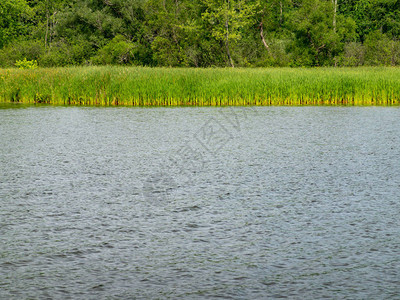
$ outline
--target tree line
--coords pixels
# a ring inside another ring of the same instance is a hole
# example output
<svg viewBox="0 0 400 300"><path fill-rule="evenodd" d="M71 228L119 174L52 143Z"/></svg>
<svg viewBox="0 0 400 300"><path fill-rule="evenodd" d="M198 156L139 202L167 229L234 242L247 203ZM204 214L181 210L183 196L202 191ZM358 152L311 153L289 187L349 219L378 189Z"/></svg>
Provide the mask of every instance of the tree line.
<svg viewBox="0 0 400 300"><path fill-rule="evenodd" d="M0 0L0 67L14 67L16 62L24 59L37 61L39 65L45 67L79 65L103 65L107 64L153 66L192 67L210 67L329 66L400 65L400 0L188 0Z"/></svg>

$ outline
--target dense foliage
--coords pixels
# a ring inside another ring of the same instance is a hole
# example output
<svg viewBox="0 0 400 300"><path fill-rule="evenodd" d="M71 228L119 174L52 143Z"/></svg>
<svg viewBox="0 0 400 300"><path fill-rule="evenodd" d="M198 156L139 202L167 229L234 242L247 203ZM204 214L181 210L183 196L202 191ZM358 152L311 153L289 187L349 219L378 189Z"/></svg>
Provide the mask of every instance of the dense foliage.
<svg viewBox="0 0 400 300"><path fill-rule="evenodd" d="M400 0L182 0L0 0L0 67L16 66L16 61L35 61L42 67L79 65L103 65L108 64L150 66L195 67L250 66L349 66L372 65L400 65Z"/></svg>

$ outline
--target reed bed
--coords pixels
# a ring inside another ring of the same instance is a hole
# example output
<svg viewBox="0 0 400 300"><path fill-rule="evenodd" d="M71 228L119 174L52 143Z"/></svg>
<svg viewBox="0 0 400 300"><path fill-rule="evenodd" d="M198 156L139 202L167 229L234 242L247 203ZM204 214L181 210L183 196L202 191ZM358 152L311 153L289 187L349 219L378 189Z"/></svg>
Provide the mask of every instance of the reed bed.
<svg viewBox="0 0 400 300"><path fill-rule="evenodd" d="M129 67L105 67L40 68L34 70L0 69L0 102L45 103L56 105L87 105L110 106L115 105L138 106L200 106L291 105L295 106L306 105L400 105L400 68L334 68L300 69L281 68L277 69L184 69Z"/></svg>

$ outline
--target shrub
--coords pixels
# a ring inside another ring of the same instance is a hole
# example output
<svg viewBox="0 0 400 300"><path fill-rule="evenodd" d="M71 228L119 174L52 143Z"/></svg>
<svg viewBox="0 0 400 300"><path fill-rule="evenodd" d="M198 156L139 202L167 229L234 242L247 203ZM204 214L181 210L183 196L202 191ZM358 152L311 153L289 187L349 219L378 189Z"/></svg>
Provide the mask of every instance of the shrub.
<svg viewBox="0 0 400 300"><path fill-rule="evenodd" d="M364 44L365 48L365 56L366 64L374 66L389 65L391 64L391 52L390 45L391 41L387 35L382 33L378 30L372 32L367 36Z"/></svg>
<svg viewBox="0 0 400 300"><path fill-rule="evenodd" d="M364 46L360 43L356 42L350 42L345 45L343 54L340 56L339 60L339 64L342 66L346 66L351 67L360 66L364 64L365 56L365 50Z"/></svg>
<svg viewBox="0 0 400 300"><path fill-rule="evenodd" d="M134 61L135 45L129 42L121 35L118 35L112 39L109 43L98 51L96 56L92 58L92 62L96 65L111 64L118 64L122 65L126 64L130 64Z"/></svg>
<svg viewBox="0 0 400 300"><path fill-rule="evenodd" d="M35 69L39 66L38 65L36 60L28 60L25 58L22 60L17 60L14 65L20 69Z"/></svg>
<svg viewBox="0 0 400 300"><path fill-rule="evenodd" d="M23 60L25 58L28 60L36 60L40 63L40 58L45 51L44 45L41 41L35 40L29 40L31 41L23 40L16 40L0 50L0 67L5 67L3 68L11 67L15 66L15 62L19 60Z"/></svg>

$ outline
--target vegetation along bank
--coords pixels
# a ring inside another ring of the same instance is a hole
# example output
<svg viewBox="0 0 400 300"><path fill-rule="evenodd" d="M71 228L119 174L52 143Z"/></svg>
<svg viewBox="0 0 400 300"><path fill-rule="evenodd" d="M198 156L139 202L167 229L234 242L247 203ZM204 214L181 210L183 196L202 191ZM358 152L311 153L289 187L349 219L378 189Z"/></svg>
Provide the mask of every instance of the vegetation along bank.
<svg viewBox="0 0 400 300"><path fill-rule="evenodd" d="M105 66L94 67L41 68L27 70L13 69L0 69L0 102L43 103L58 105L95 105L104 106L117 105L140 106L194 106L257 105L398 105L400 101L400 68L388 67L329 68L253 68L211 68L207 69L195 68L157 68L139 67Z"/></svg>

